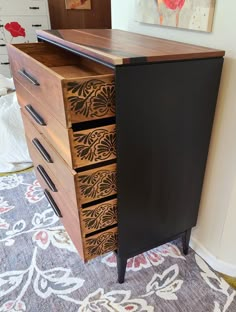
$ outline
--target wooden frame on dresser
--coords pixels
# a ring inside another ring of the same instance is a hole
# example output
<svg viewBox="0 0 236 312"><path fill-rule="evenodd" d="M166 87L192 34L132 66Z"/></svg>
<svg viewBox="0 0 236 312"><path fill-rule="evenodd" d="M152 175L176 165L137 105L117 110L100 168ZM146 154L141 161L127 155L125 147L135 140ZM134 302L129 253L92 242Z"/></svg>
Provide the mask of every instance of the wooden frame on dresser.
<svg viewBox="0 0 236 312"><path fill-rule="evenodd" d="M48 199L56 214L61 217L66 229L84 261L112 250L116 251L118 266L118 280L121 284L124 280L127 259L152 248L178 237L183 238L183 251L187 255L191 229L196 223L220 79L223 61L224 51L216 50L115 30L60 30L56 31L38 31L39 44L14 45L8 47L19 102L21 106L29 149L36 169L36 173Z"/></svg>

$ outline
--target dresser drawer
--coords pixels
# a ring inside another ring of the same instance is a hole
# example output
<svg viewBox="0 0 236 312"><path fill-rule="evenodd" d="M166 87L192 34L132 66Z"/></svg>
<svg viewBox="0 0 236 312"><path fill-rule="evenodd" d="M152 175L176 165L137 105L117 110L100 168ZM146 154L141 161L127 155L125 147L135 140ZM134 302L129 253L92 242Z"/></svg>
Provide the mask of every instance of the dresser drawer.
<svg viewBox="0 0 236 312"><path fill-rule="evenodd" d="M48 201L55 213L59 217L65 228L73 243L77 249L81 257L85 262L97 256L103 255L105 253L117 249L117 226L114 227L108 230L103 231L97 234L93 234L88 237L84 237L84 236L81 232L80 224L78 216L74 214L71 208L71 204L69 200L65 200L65 197L61 196L61 194L57 192L56 193L49 190L47 185L38 172L36 170L36 175L39 182L44 191L44 193Z"/></svg>
<svg viewBox="0 0 236 312"><path fill-rule="evenodd" d="M107 201L102 204L90 206L90 207L77 210L76 206L71 200L70 196L64 190L60 183L64 184L62 179L58 180L34 151L29 141L28 140L29 151L34 163L36 175L44 191L46 196L54 211L61 219L71 239L75 245L84 261L86 261L110 251L117 249L117 229L116 200ZM111 228L106 230L108 226L114 226ZM97 220L92 223L92 218ZM96 234L98 230L100 233Z"/></svg>
<svg viewBox="0 0 236 312"><path fill-rule="evenodd" d="M9 65L1 65L0 63L0 73L4 76L8 78L11 78L12 77Z"/></svg>
<svg viewBox="0 0 236 312"><path fill-rule="evenodd" d="M70 211L78 218L79 214L82 223L83 233L84 237L87 234L104 229L117 223L117 200L113 199L96 205L90 205L86 208L80 209L80 202L77 201L77 194L78 190L76 190L74 183L76 172L70 171L71 168L65 167L60 157L47 142L30 123L24 115L22 114L25 126L27 142L30 154L34 163L36 170L43 180L53 193L60 193L63 198L70 201L71 203Z"/></svg>
<svg viewBox="0 0 236 312"><path fill-rule="evenodd" d="M109 196L116 195L117 191L116 178L116 163L111 165L104 166L97 168L88 170L78 173L76 177L76 185L77 189L80 193L80 200L82 207L89 203L90 204L94 201L105 198Z"/></svg>
<svg viewBox="0 0 236 312"><path fill-rule="evenodd" d="M41 104L65 127L71 127L72 123L76 123L110 117L115 115L115 97L114 74L112 70L104 66L79 56L77 56L72 53L46 43L9 45L8 48L12 71L14 76L29 92L39 99Z"/></svg>
<svg viewBox="0 0 236 312"><path fill-rule="evenodd" d="M55 213L59 217L71 239L78 251L82 259L85 261L84 248L84 244L82 236L80 226L79 216L73 213L75 212L71 209L72 205L69 199L67 199L59 192L52 192L48 187L45 181L36 169L35 170L36 175L40 184L43 189L47 199ZM34 164L37 166L37 163Z"/></svg>
<svg viewBox="0 0 236 312"><path fill-rule="evenodd" d="M39 102L23 87L15 80L16 84L18 101L23 109L23 113L27 115L38 131L44 135L47 139L55 148L66 162L73 168L80 168L116 158L116 135L115 124L100 127L77 131L65 128L51 116L51 114L42 109Z"/></svg>
<svg viewBox="0 0 236 312"><path fill-rule="evenodd" d="M5 66L3 65L9 66L10 62L9 64L9 59L7 54L3 55L0 55L0 65Z"/></svg>
<svg viewBox="0 0 236 312"><path fill-rule="evenodd" d="M33 16L20 16L19 14L15 15L11 15L1 16L1 24L5 25L8 23L17 22L21 27L21 28L25 29L25 37L22 36L18 37L14 37L13 40L10 32L6 30L4 31L6 38L7 42L11 42L15 44L18 43L17 38L21 39L22 40L18 42L27 42L29 33L33 33L34 35L34 39L35 43L37 41L36 30L39 29L47 29L50 27L49 24L49 20L47 15L43 15L43 16L39 15Z"/></svg>
<svg viewBox="0 0 236 312"><path fill-rule="evenodd" d="M6 44L4 41L0 41L0 55L7 55L7 51Z"/></svg>
<svg viewBox="0 0 236 312"><path fill-rule="evenodd" d="M117 243L118 231L117 227L114 227L114 228L89 237L85 239L84 243L84 247L85 259L88 260L104 254L110 251L117 250Z"/></svg>
<svg viewBox="0 0 236 312"><path fill-rule="evenodd" d="M47 139L47 140L70 166L73 167L71 151L70 144L70 139L73 135L72 129L67 129L63 127L43 105L30 93L20 84L16 78L15 81L15 85L17 92L17 98L23 112L27 117L26 123L29 124L29 120L39 132L44 135ZM31 105L31 112L25 108L27 105Z"/></svg>
<svg viewBox="0 0 236 312"><path fill-rule="evenodd" d="M90 206L87 208L83 208L80 213L81 223L82 230L84 234L88 234L114 225L117 224L117 199L113 199L99 204Z"/></svg>
<svg viewBox="0 0 236 312"><path fill-rule="evenodd" d="M0 0L0 16L7 15L12 15L17 13L17 15L46 15L47 13L47 1L43 0L15 0Z"/></svg>
<svg viewBox="0 0 236 312"><path fill-rule="evenodd" d="M111 125L105 126L78 131L73 131L73 137L71 138L73 163L74 163L74 168L80 168L91 165L106 161L116 159L116 130L115 123Z"/></svg>
<svg viewBox="0 0 236 312"><path fill-rule="evenodd" d="M6 55L0 55L0 73L5 76L10 78L11 77L11 73L9 63L8 56Z"/></svg>
<svg viewBox="0 0 236 312"><path fill-rule="evenodd" d="M62 191L74 204L75 209L75 213L78 213L77 204L77 195L75 187L75 181L77 173L68 166L67 166L63 160L57 152L48 142L37 130L26 116L23 112L22 117L24 123L25 131L27 142L31 157L34 163L34 165L39 164L43 166L48 173L51 179L57 190L62 185ZM59 186L57 185L59 182Z"/></svg>
<svg viewBox="0 0 236 312"><path fill-rule="evenodd" d="M22 114L25 127L25 131L28 142L29 149L33 162L37 161L53 174L54 185L59 179L65 194L79 207L99 199L106 199L107 196L115 195L117 191L116 184L116 164L109 165L91 169L80 172L70 169L60 156L41 134L36 129L24 114ZM45 150L46 152L46 158L45 155ZM36 142L36 144L32 142Z"/></svg>

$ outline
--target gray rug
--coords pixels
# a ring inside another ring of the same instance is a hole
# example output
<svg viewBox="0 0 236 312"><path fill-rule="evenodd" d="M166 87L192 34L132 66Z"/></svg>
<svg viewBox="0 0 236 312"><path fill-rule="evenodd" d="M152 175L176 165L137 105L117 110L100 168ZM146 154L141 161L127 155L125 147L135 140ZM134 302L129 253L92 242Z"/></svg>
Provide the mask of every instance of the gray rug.
<svg viewBox="0 0 236 312"><path fill-rule="evenodd" d="M38 312L69 311L73 312L126 311L201 312L236 312L236 292L221 278L198 256L191 249L188 256L182 256L181 251L181 244L177 241L166 244L129 260L126 276L126 282L121 285L117 283L116 261L113 252L87 263L83 264L62 225L48 204L32 171L27 173L19 174L14 174L0 178L0 312L20 312L27 311Z"/></svg>

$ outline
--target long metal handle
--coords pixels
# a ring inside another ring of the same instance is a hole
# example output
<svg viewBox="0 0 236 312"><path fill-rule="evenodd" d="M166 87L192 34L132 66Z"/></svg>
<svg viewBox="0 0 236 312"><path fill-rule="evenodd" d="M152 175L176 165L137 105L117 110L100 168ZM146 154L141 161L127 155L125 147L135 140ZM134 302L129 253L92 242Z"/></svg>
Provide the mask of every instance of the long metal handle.
<svg viewBox="0 0 236 312"><path fill-rule="evenodd" d="M2 47L6 46L6 44L0 44L0 47Z"/></svg>
<svg viewBox="0 0 236 312"><path fill-rule="evenodd" d="M34 138L32 141L32 142L43 158L49 163L53 163L53 162L50 155L49 154L44 147L37 138Z"/></svg>
<svg viewBox="0 0 236 312"><path fill-rule="evenodd" d="M36 86L39 86L40 85L38 81L28 73L27 72L25 69L22 69L18 70L18 73L22 76L32 84Z"/></svg>
<svg viewBox="0 0 236 312"><path fill-rule="evenodd" d="M38 124L42 126L46 126L46 124L44 120L36 111L32 106L32 105L29 104L25 106L25 108L27 111L31 116Z"/></svg>
<svg viewBox="0 0 236 312"><path fill-rule="evenodd" d="M38 171L48 186L53 192L57 192L56 186L55 185L50 178L44 168L40 165L38 165L37 168Z"/></svg>
<svg viewBox="0 0 236 312"><path fill-rule="evenodd" d="M29 9L34 10L40 9L40 7L29 7Z"/></svg>
<svg viewBox="0 0 236 312"><path fill-rule="evenodd" d="M32 24L32 27L42 27L42 24Z"/></svg>
<svg viewBox="0 0 236 312"><path fill-rule="evenodd" d="M11 63L7 62L1 62L1 65L9 65Z"/></svg>
<svg viewBox="0 0 236 312"><path fill-rule="evenodd" d="M62 217L62 215L60 210L54 200L50 193L46 190L44 190L44 194L51 206L55 213L58 217Z"/></svg>

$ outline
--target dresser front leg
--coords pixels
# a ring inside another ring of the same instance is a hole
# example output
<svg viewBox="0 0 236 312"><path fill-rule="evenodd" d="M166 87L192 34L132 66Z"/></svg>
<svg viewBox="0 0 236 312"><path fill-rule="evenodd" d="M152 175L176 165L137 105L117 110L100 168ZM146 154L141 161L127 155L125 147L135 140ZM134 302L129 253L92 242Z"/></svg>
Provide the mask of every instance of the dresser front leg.
<svg viewBox="0 0 236 312"><path fill-rule="evenodd" d="M188 254L189 250L189 244L191 233L191 228L187 230L186 230L183 235L182 238L183 248L183 252L186 256Z"/></svg>
<svg viewBox="0 0 236 312"><path fill-rule="evenodd" d="M127 258L125 257L121 257L117 252L117 264L118 278L118 282L120 283L124 283L125 271L126 273Z"/></svg>

